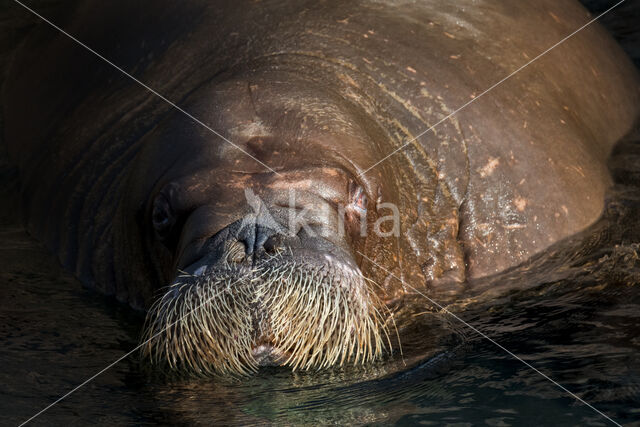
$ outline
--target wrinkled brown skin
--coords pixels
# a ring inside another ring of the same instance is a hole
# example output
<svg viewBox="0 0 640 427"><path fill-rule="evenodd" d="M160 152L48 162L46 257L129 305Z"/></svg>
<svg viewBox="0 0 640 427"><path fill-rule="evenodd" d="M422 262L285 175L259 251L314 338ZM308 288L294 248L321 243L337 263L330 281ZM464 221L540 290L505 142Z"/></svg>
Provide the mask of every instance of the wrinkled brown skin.
<svg viewBox="0 0 640 427"><path fill-rule="evenodd" d="M6 136L10 156L19 167L28 229L59 255L60 261L84 282L136 307L148 307L158 288L169 284L178 269L200 256L205 240L249 211L242 189L249 186L275 209L286 209L286 188L305 190L307 206L318 208L329 202L344 202L348 181L591 19L576 1L545 0L529 1L492 0L447 2L435 1L235 1L225 2L111 2L106 6L90 3L51 17L69 32L282 174L280 178L45 24L27 39L15 58L4 89ZM359 250L416 288L443 299L460 295L465 280L493 274L520 263L553 243L585 228L599 217L610 178L604 163L613 144L630 129L639 112L638 75L626 57L600 26L595 23L360 178L369 195L369 223L390 211L376 212L376 201L397 203L401 213L401 236L396 239L363 238L333 239L332 244L349 249L363 273L385 286L385 302L412 291L358 255ZM178 209L185 214L183 232L173 249L159 242L149 225L152 199L172 181L177 187Z"/></svg>

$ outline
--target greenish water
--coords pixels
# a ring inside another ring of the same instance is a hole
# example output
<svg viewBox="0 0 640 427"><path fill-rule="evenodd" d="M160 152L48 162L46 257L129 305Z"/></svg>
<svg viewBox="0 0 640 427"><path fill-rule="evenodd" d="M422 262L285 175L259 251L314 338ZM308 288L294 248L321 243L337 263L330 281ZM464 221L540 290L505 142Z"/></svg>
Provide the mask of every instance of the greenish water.
<svg viewBox="0 0 640 427"><path fill-rule="evenodd" d="M283 369L264 369L255 377L233 380L179 380L169 381L144 374L134 355L125 359L34 420L34 425L156 425L302 424L497 425L606 425L610 422L456 320L442 316L425 315L416 319L418 332L407 331L403 343L404 357L397 356L383 364L365 369L296 374ZM620 423L640 426L640 208L640 139L637 134L617 147L610 162L616 184L609 194L604 217L586 232L554 247L519 268L485 281L484 286L518 287L490 301L457 310L456 314ZM0 163L0 388L0 425L19 424L137 346L143 318L137 312L82 287L78 281L59 267L54 257L24 231L19 213L15 179L10 167ZM633 14L640 10L637 3L612 22L633 42ZM427 300L413 302L428 309ZM631 52L638 47L629 41ZM16 24L15 35L23 30Z"/></svg>

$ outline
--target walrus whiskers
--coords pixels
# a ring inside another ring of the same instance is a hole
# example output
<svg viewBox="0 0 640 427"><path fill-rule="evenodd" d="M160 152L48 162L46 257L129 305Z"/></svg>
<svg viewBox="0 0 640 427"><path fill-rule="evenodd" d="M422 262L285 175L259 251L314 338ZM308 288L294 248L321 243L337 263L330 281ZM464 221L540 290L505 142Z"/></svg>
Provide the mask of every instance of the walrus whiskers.
<svg viewBox="0 0 640 427"><path fill-rule="evenodd" d="M280 356L279 363L294 370L320 369L349 362L362 364L380 357L385 347L383 336L390 343L386 323L377 307L382 305L362 274L329 264L320 265L290 260L276 255L244 275L228 270L211 272L202 276L182 275L156 302L149 311L145 327L143 354L152 364L165 366L171 371L205 375L229 373L241 375L256 371L258 366L251 349L261 340L268 340Z"/></svg>
<svg viewBox="0 0 640 427"><path fill-rule="evenodd" d="M250 319L243 308L249 303L248 294L239 287L231 287L231 281L228 277L218 278L207 277L202 280L195 280L190 283L175 283L151 309L147 318L145 339L146 343L143 349L143 355L149 358L152 364L165 365L171 370L176 371L184 370L198 374L212 374L216 372L230 372L247 373L255 369L249 350L242 351L251 340L247 335L250 331Z"/></svg>

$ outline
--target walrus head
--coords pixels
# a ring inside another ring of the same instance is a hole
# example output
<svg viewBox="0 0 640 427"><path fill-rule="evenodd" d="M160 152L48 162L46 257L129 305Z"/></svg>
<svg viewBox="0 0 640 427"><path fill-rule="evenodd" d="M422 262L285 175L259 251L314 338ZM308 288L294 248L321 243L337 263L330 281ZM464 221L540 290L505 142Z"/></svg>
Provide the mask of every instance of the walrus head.
<svg viewBox="0 0 640 427"><path fill-rule="evenodd" d="M281 364L304 369L329 366L346 362L364 363L380 356L384 347L383 338L387 333L378 298L346 248L344 238L332 239L326 234L336 230L322 230L327 225L319 217L312 225L300 216L301 222L295 223L295 191L289 191L289 204L281 203L280 215L289 214L288 221L275 220L262 200L247 188L246 193L248 203L256 211L225 227L193 252L183 246L178 276L151 308L148 317L146 354L155 362L167 363L171 368L201 373L224 372L242 373L253 370L260 364ZM165 226L174 221L165 192L155 198L152 218L157 231L163 234ZM366 198L359 187L352 190L353 203L346 209L362 211L366 208Z"/></svg>
<svg viewBox="0 0 640 427"><path fill-rule="evenodd" d="M176 116L157 131L165 140L182 139L173 168L158 183L148 203L150 251L157 251L162 265L172 265L165 274L175 276L148 311L143 352L153 363L196 374L249 372L264 364L286 365L296 369L320 368L336 365L365 363L381 357L385 348L390 348L386 311L374 284L359 268L367 242L366 236L380 190L373 182L358 176L358 166L351 161L355 154L365 163L373 163L365 146L370 140L357 120L306 84L254 80L237 80L215 85L207 94L207 101L196 102L193 108L221 128L230 129L229 140L240 141L242 150L276 170L276 174L232 146L212 146L209 135L175 135L182 117Z"/></svg>
<svg viewBox="0 0 640 427"><path fill-rule="evenodd" d="M407 292L400 278L426 284L425 273L437 268L421 234L424 226L414 200L426 200L424 185L417 193L411 175L397 172L412 167L395 159L366 174L362 172L389 151L388 136L376 122L375 115L340 94L280 69L210 83L196 91L183 105L214 128L227 130L225 136L238 147L215 139L209 131L193 126L181 113L166 119L151 135L140 157L151 164L172 165L154 184L144 210L147 250L164 286L147 314L144 353L154 364L166 365L173 370L204 374L216 372L246 373L265 363L305 369L365 363L381 357L391 349L390 331L392 306ZM455 237L456 231L436 224L438 234L431 237L432 242ZM401 225L400 210L410 221ZM433 200L445 200L435 189ZM419 268L411 268L409 262L418 262Z"/></svg>

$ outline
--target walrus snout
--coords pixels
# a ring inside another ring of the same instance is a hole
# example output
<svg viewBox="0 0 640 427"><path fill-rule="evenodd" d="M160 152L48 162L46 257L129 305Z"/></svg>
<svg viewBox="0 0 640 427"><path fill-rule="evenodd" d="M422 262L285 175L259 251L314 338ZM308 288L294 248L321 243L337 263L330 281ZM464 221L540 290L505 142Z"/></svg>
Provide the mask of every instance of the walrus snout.
<svg viewBox="0 0 640 427"><path fill-rule="evenodd" d="M177 264L177 270L197 275L201 274L206 268L223 268L230 264L247 267L251 267L284 251L301 255L327 254L338 262L357 270L352 254L347 250L348 246L337 229L320 230L315 225L303 227L291 227L283 220L284 225L271 217L267 218L249 215L224 227L207 240L196 252L184 251Z"/></svg>
<svg viewBox="0 0 640 427"><path fill-rule="evenodd" d="M347 363L360 364L382 357L388 335L381 313L381 303L349 253L325 239L302 232L291 235L271 227L239 221L224 228L207 242L208 252L179 275L149 311L146 323L146 343L142 352L152 363L163 365L174 371L199 374L226 373L244 374L255 371L261 366L287 366L296 369L326 368Z"/></svg>

